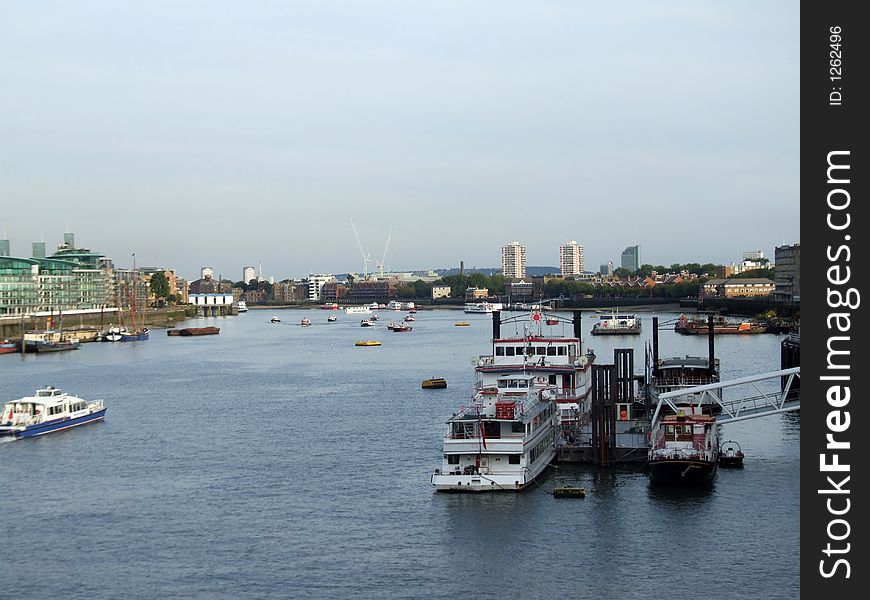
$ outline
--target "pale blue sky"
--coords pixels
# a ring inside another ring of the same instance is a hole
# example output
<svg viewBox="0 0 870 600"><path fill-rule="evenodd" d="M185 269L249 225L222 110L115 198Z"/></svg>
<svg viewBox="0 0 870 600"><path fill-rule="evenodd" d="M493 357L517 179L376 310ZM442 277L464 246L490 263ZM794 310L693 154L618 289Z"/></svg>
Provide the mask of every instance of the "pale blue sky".
<svg viewBox="0 0 870 600"><path fill-rule="evenodd" d="M772 258L774 245L799 241L799 14L797 2L734 2L288 1L53 1L35 2L0 0L0 237L5 230L15 255L26 255L43 234L50 249L60 242L68 223L79 244L114 257L119 265L160 263L194 279L203 264L235 280L244 266L262 262L265 274L281 278L316 272L362 271L362 259L348 219L354 219L365 247L379 259L390 228L394 231L385 266L398 270L455 266L499 266L501 245L516 239L526 245L529 265L558 265L558 245L572 239L584 244L587 270L611 259L618 266L621 249L639 242L643 263L739 261L743 251L761 249Z"/></svg>

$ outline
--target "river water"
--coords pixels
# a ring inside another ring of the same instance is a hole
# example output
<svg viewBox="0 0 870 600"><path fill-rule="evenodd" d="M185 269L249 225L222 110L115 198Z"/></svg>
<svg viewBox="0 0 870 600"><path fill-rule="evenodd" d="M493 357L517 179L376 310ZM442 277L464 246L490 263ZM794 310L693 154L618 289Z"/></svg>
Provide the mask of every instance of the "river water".
<svg viewBox="0 0 870 600"><path fill-rule="evenodd" d="M719 470L712 489L693 492L652 487L645 474L632 470L563 465L551 470L539 487L520 494L455 495L434 493L428 475L440 462L444 421L469 398L474 379L472 358L490 352L491 317L447 310L419 311L412 333L387 332L385 323L405 315L382 310L377 327L361 329L358 316L337 312L338 322L327 323L327 310L252 310L236 317L193 319L177 326L221 326L220 336L181 338L154 329L148 342L88 344L71 353L0 356L0 401L31 395L37 387L51 384L87 399L103 398L108 408L105 422L39 438L0 444L0 520L0 598L456 598L794 598L799 596L799 419L795 413L723 425L722 439L738 440L747 456L743 470ZM779 369L779 335L716 337L723 380ZM640 373L653 315L644 313L641 338L592 338L588 317L583 329L601 364L611 362L614 347L636 347L635 368ZM660 335L661 356L707 355L706 338L684 337L664 329ZM546 489L565 484L585 486L586 499L555 499ZM447 378L448 389L421 390L420 381L433 375ZM380 340L381 347L354 347L360 339ZM305 315L313 320L310 328L298 325Z"/></svg>

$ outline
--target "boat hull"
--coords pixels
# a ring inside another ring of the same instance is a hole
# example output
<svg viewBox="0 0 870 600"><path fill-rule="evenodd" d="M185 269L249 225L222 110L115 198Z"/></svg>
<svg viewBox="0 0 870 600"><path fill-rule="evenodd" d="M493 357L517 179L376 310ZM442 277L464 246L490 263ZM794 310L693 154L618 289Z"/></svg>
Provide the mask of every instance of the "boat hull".
<svg viewBox="0 0 870 600"><path fill-rule="evenodd" d="M592 335L639 335L641 332L641 327L635 328L601 328L593 329L591 332Z"/></svg>
<svg viewBox="0 0 870 600"><path fill-rule="evenodd" d="M660 459L648 463L650 475L650 482L667 485L704 485L712 482L717 469L717 463L702 460L680 459Z"/></svg>
<svg viewBox="0 0 870 600"><path fill-rule="evenodd" d="M64 430L98 421L103 420L107 409L104 408L89 414L74 418L68 418L45 422L35 425L30 426L22 430L16 430L5 427L0 430L0 436L11 436L16 439L20 439L39 436Z"/></svg>
<svg viewBox="0 0 870 600"><path fill-rule="evenodd" d="M550 462L546 461L543 467L533 475L526 472L519 472L504 474L456 474L432 473L431 482L437 492L460 493L509 492L522 491L537 483L537 479L543 475L550 466ZM550 461L556 457L554 451Z"/></svg>
<svg viewBox="0 0 870 600"><path fill-rule="evenodd" d="M719 466L723 468L743 468L743 457L729 457L720 455Z"/></svg>

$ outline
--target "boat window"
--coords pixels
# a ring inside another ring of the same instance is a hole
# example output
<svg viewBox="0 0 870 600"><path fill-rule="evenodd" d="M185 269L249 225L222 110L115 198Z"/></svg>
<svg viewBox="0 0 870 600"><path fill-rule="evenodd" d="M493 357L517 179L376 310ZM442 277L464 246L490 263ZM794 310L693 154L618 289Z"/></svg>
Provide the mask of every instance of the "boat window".
<svg viewBox="0 0 870 600"><path fill-rule="evenodd" d="M567 353L567 347L565 346L558 346L557 351L559 356L565 356Z"/></svg>
<svg viewBox="0 0 870 600"><path fill-rule="evenodd" d="M691 434L692 432L692 426L690 425L685 425L684 428L684 433L687 434Z"/></svg>
<svg viewBox="0 0 870 600"><path fill-rule="evenodd" d="M522 388L527 388L528 386L528 381L524 380L519 380L519 387Z"/></svg>
<svg viewBox="0 0 870 600"><path fill-rule="evenodd" d="M504 356L505 352L504 353L504 348L500 346L497 346L495 349L495 355L498 356Z"/></svg>
<svg viewBox="0 0 870 600"><path fill-rule="evenodd" d="M672 425L668 425L667 428L667 433L669 434L673 434L674 432L674 426Z"/></svg>
<svg viewBox="0 0 870 600"><path fill-rule="evenodd" d="M557 376L554 374L550 374L548 378L548 383L554 385L556 385L557 381Z"/></svg>
<svg viewBox="0 0 870 600"><path fill-rule="evenodd" d="M523 423L516 421L515 421L511 423L511 432L514 433L523 433L524 431L524 427Z"/></svg>
<svg viewBox="0 0 870 600"><path fill-rule="evenodd" d="M556 356L557 352L556 347L555 347L552 346L547 348L547 355L550 356Z"/></svg>
<svg viewBox="0 0 870 600"><path fill-rule="evenodd" d="M506 350L506 356L515 356L514 347L506 347L505 352Z"/></svg>
<svg viewBox="0 0 870 600"><path fill-rule="evenodd" d="M484 421L484 433L485 437L490 438L501 438L501 423L497 422L488 421Z"/></svg>
<svg viewBox="0 0 870 600"><path fill-rule="evenodd" d="M523 355L524 351L524 349L522 346L518 346L516 347L515 348L517 357Z"/></svg>
<svg viewBox="0 0 870 600"><path fill-rule="evenodd" d="M446 458L447 458L448 464L459 464L459 455L447 455Z"/></svg>
<svg viewBox="0 0 870 600"><path fill-rule="evenodd" d="M516 380L509 380L508 383L508 388L517 388L518 386L518 384Z"/></svg>
<svg viewBox="0 0 870 600"><path fill-rule="evenodd" d="M519 454L513 454L509 455L509 464L520 464L521 455Z"/></svg>
<svg viewBox="0 0 870 600"><path fill-rule="evenodd" d="M501 388L506 388L507 386L507 381L503 380L499 380L498 383L498 387Z"/></svg>
<svg viewBox="0 0 870 600"><path fill-rule="evenodd" d="M536 354L539 355L545 355L546 353L546 348L543 346L540 346L536 347Z"/></svg>

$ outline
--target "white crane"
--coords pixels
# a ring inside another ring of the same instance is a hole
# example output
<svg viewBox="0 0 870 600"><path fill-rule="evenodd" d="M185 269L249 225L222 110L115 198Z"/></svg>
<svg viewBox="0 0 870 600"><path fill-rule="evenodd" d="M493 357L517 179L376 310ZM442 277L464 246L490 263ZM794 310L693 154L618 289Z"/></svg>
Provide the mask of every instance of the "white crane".
<svg viewBox="0 0 870 600"><path fill-rule="evenodd" d="M376 262L377 267L379 272L379 277L384 278L384 271L385 259L389 248L392 232L392 228L389 232L384 251L381 260Z"/></svg>
<svg viewBox="0 0 870 600"><path fill-rule="evenodd" d="M364 273L364 280L367 281L368 279L368 264L370 260L371 253L366 253L362 246L356 227L351 217L350 221L355 237L363 259Z"/></svg>

